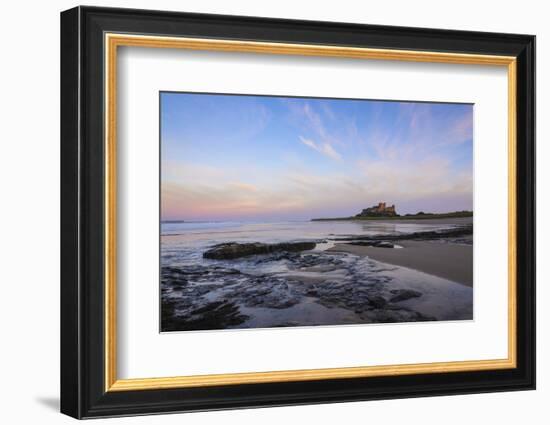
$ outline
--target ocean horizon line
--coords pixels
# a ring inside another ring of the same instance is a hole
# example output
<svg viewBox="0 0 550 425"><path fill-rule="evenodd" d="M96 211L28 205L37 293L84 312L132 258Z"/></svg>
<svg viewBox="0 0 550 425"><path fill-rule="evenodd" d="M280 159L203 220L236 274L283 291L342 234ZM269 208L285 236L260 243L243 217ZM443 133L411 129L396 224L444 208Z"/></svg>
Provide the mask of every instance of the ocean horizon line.
<svg viewBox="0 0 550 425"><path fill-rule="evenodd" d="M311 218L303 219L259 219L247 220L241 219L237 220L233 219L221 220L160 220L160 224L176 224L180 223L197 224L220 223L268 223L291 222L308 222L312 220Z"/></svg>

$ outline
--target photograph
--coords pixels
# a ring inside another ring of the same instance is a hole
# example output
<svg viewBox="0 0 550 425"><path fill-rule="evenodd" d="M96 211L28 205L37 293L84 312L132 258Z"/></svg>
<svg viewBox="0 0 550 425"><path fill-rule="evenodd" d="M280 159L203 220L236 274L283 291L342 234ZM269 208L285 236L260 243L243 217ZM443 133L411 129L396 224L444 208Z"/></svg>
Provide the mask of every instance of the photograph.
<svg viewBox="0 0 550 425"><path fill-rule="evenodd" d="M474 141L473 104L407 101L178 92L159 92L160 98L160 332L287 327L383 324L392 323L473 320L473 145Z"/></svg>

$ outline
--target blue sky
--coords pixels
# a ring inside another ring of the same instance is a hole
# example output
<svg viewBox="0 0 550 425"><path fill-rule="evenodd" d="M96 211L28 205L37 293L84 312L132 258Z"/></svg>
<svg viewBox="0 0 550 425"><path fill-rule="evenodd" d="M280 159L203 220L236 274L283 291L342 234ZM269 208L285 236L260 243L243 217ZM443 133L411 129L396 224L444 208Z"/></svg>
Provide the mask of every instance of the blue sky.
<svg viewBox="0 0 550 425"><path fill-rule="evenodd" d="M279 220L352 215L380 201L395 204L399 213L413 213L419 210L437 212L472 209L473 105L407 102L178 93L161 93L161 147L162 219L207 220Z"/></svg>

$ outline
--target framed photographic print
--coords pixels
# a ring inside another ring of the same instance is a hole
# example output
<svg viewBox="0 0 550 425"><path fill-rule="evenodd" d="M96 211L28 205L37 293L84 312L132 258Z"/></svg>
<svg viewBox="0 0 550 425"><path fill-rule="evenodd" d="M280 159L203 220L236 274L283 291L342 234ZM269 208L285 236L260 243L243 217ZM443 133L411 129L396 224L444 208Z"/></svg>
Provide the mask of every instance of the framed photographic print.
<svg viewBox="0 0 550 425"><path fill-rule="evenodd" d="M61 161L62 165L61 412L81 418L531 389L535 387L535 205L534 160L535 36L119 9L79 7L61 13Z"/></svg>

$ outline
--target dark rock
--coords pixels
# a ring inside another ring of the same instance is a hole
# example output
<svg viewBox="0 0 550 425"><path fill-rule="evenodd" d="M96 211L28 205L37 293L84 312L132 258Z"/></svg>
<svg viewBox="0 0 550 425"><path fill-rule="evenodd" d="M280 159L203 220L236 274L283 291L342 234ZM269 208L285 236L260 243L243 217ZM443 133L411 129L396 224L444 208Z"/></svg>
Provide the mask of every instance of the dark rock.
<svg viewBox="0 0 550 425"><path fill-rule="evenodd" d="M473 233L473 225L464 225L451 228L431 231L424 231L408 233L399 233L387 235L388 234L367 236L350 236L333 238L334 241L348 241L356 243L361 242L391 241L408 240L433 240L462 237L474 234Z"/></svg>
<svg viewBox="0 0 550 425"><path fill-rule="evenodd" d="M387 304L387 300L384 298L380 296L373 296L369 298L369 304L376 308L382 308Z"/></svg>
<svg viewBox="0 0 550 425"><path fill-rule="evenodd" d="M400 289L396 290L391 290L390 293L395 294L390 300L390 302L399 302L407 300L413 298L419 297L423 294L419 292L414 290L406 289Z"/></svg>
<svg viewBox="0 0 550 425"><path fill-rule="evenodd" d="M300 254L296 252L281 251L277 252L254 259L257 264L268 263L276 261L287 261L293 263L299 261Z"/></svg>
<svg viewBox="0 0 550 425"><path fill-rule="evenodd" d="M287 251L294 252L314 249L317 243L313 242L288 242L275 244L255 243L238 243L233 242L216 245L202 254L204 258L221 260L228 259L232 259L254 255L267 254L280 251Z"/></svg>
<svg viewBox="0 0 550 425"><path fill-rule="evenodd" d="M384 241L380 241L375 244L375 247L380 248L394 248L394 244L393 244L389 242Z"/></svg>
<svg viewBox="0 0 550 425"><path fill-rule="evenodd" d="M380 248L394 248L394 244L390 242L386 241L380 241L375 240L371 241L353 241L348 243L352 245L363 246L370 246Z"/></svg>
<svg viewBox="0 0 550 425"><path fill-rule="evenodd" d="M238 307L233 303L224 300L209 303L199 308L197 308L184 315L178 315L176 312L176 302L171 301L164 301L162 307L162 331L167 331L223 329L241 324L248 319L248 316L241 314Z"/></svg>

